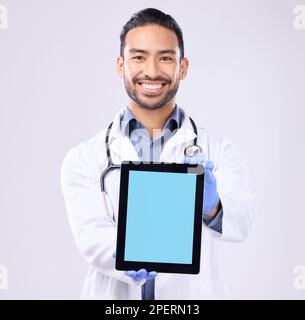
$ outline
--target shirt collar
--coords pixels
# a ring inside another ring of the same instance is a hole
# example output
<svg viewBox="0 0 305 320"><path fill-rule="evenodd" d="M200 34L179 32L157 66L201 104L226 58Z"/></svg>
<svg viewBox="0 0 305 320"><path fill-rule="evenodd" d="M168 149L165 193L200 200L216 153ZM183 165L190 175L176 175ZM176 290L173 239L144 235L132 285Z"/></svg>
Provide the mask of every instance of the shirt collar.
<svg viewBox="0 0 305 320"><path fill-rule="evenodd" d="M139 121L129 108L127 105L124 110L123 115L121 119L121 128L124 135L128 136L128 128L129 130L129 136L130 136L133 130L136 129L141 128L145 128L143 124ZM164 126L164 128L169 129L171 133L172 132L177 129L181 127L182 119L183 114L182 113L177 105L176 104L173 110L169 116Z"/></svg>

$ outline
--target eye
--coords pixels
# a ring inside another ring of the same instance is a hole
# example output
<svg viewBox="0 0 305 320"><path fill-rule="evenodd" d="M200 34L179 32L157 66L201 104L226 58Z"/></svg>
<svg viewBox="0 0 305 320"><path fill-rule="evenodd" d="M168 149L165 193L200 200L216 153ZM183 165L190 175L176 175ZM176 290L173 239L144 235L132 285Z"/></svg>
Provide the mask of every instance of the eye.
<svg viewBox="0 0 305 320"><path fill-rule="evenodd" d="M165 62L169 61L173 61L173 59L171 57L165 56L160 58L162 59L160 60L167 61Z"/></svg>
<svg viewBox="0 0 305 320"><path fill-rule="evenodd" d="M142 56L135 56L131 59L136 60L144 60L144 57Z"/></svg>

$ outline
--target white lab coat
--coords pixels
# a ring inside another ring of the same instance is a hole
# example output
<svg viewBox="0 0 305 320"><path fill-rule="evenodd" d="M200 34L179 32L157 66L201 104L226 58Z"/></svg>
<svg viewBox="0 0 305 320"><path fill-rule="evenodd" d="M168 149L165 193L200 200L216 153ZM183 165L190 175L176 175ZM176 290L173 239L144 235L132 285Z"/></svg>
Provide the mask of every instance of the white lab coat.
<svg viewBox="0 0 305 320"><path fill-rule="evenodd" d="M79 250L89 265L89 271L86 277L81 297L85 299L141 299L141 286L146 280L136 283L122 271L115 270L115 260L112 255L116 248L116 225L112 224L105 212L103 198L100 189L100 175L107 165L105 142L106 128L94 137L72 148L67 154L64 160L61 171L61 182L66 208L74 237ZM222 235L203 224L202 237L201 266L199 275L173 274L159 273L155 282L155 299L226 299L226 288L221 278L220 267L217 257L215 242L220 240L234 242L240 242L247 238L254 221L254 198L251 194L248 184L248 164L243 154L227 139L219 139L212 135L205 129L200 129L198 124L198 143L206 154L209 149L209 158L214 164L213 174L216 178L218 192L223 209ZM186 111L180 108L184 114L184 120L179 130L166 143L160 157L160 161L171 162L183 162L185 147L193 143L195 135ZM128 137L122 135L120 128L120 119L124 109L120 109L115 116L109 141L113 162L118 165L124 160L139 160L137 153ZM120 170L114 170L109 173L105 180L106 188L117 220L118 211Z"/></svg>

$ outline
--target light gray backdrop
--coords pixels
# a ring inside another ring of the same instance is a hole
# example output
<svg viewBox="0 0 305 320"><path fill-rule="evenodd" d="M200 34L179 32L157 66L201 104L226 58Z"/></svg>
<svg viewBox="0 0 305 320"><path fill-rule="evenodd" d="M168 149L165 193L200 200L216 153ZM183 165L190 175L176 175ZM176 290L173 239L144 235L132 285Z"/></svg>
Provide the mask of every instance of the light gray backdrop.
<svg viewBox="0 0 305 320"><path fill-rule="evenodd" d="M305 4L305 0L277 0L164 1L133 1L17 0L0 0L8 8L8 29L0 29L0 203L0 264L8 268L8 290L0 289L0 299L47 298L78 298L87 268L75 246L67 219L60 187L59 173L63 158L68 149L92 136L107 125L118 109L126 105L126 94L122 83L115 71L115 61L119 51L119 34L121 27L134 12L147 7L156 7L173 15L184 30L186 53L190 60L188 77L181 84L177 102L193 116L199 126L208 128L220 137L229 138L245 153L250 163L251 185L258 202L257 223L249 239L241 244L223 244L223 265L229 290L233 298L289 298L305 299L305 291L294 288L294 266L305 265L304 167L305 71L305 29L298 30L294 25L294 6Z"/></svg>

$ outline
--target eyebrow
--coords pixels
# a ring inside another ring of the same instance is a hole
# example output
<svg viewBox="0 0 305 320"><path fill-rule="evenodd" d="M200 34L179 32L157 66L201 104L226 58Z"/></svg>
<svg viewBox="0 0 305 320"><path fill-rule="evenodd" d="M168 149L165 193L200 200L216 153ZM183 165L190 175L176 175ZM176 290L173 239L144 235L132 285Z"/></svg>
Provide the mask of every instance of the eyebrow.
<svg viewBox="0 0 305 320"><path fill-rule="evenodd" d="M132 48L130 50L129 48L129 53L143 53L148 54L149 52L145 50L142 49ZM176 50L168 49L166 50L162 50L158 51L158 54L174 54L174 55L176 54Z"/></svg>

